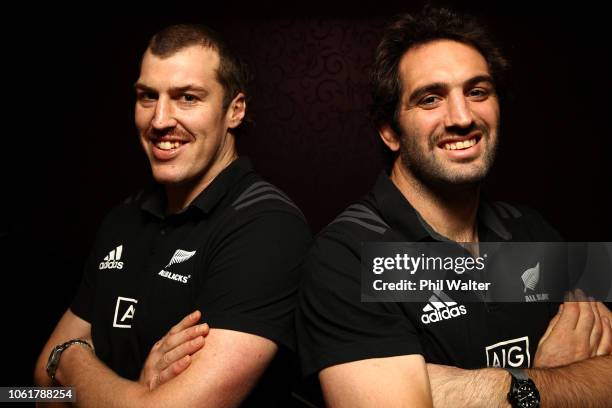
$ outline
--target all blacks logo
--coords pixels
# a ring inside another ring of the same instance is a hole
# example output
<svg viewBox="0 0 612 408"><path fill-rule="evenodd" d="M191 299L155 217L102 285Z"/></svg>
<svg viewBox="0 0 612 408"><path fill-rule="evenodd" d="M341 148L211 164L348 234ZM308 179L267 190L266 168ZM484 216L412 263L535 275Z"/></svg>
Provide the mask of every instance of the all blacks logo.
<svg viewBox="0 0 612 408"><path fill-rule="evenodd" d="M486 347L487 367L510 367L514 368L523 367L530 367L529 338L527 336L519 338L500 342Z"/></svg>

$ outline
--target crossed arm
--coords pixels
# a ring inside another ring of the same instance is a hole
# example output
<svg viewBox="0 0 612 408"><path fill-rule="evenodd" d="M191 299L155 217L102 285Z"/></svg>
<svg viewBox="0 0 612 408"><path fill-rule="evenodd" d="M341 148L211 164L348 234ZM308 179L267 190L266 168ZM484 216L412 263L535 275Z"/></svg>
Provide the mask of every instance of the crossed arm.
<svg viewBox="0 0 612 408"><path fill-rule="evenodd" d="M319 377L326 402L329 407L337 408L352 407L432 407L431 393L424 358L420 355L406 355L394 357L366 359L328 367L320 372Z"/></svg>
<svg viewBox="0 0 612 408"><path fill-rule="evenodd" d="M64 386L74 386L78 391L78 405L86 407L162 407L189 406L227 407L238 406L254 386L275 354L277 347L273 341L258 336L230 330L211 329L206 338L206 347L201 347L203 343L200 334L206 334L207 327L195 326L186 331L177 329L175 333L187 333L191 338L188 343L182 342L183 351L188 353L191 349L198 349L188 357L175 361L173 367L185 367L180 376L175 376L160 385L159 376L153 367L159 357L164 358L165 350L159 354L163 341L154 346L139 382L130 381L120 377L102 363L88 348L76 345L68 348L62 355L56 374L57 381ZM89 324L68 310L61 319L39 357L35 371L35 380L40 385L47 386L52 384L45 371L45 364L52 347L73 338L89 338L91 329ZM146 379L147 368L154 373L151 378Z"/></svg>
<svg viewBox="0 0 612 408"><path fill-rule="evenodd" d="M540 391L542 407L608 407L612 396L612 313L601 303L581 301L564 303L557 314L551 321L546 332L539 343L534 363L534 368L526 370ZM506 397L510 384L510 376L504 369L494 368L471 370L465 370L454 367L428 364L427 368L435 407L510 407Z"/></svg>
<svg viewBox="0 0 612 408"><path fill-rule="evenodd" d="M56 377L62 384L76 386L80 391L79 403L85 406L148 406L197 405L203 401L213 406L235 406L245 397L274 355L276 347L271 341L255 336L224 330L209 330L205 325L194 326L200 317L198 311L185 318L154 346L143 370L139 383L131 382L117 376L85 348L73 346L64 352ZM426 407L434 406L509 407L506 397L511 377L504 369L493 368L466 370L442 365L426 364L420 354L394 357L367 359L329 367L321 371L320 378L327 403L330 407L403 406ZM527 371L542 393L542 407L607 406L611 397L612 381L612 314L602 303L586 302L566 302L552 320L539 343L533 368ZM44 371L44 362L52 347L70 338L89 337L90 325L68 311L61 320L39 358L35 374L38 384L51 385ZM245 355L256 356L250 362Z"/></svg>
<svg viewBox="0 0 612 408"><path fill-rule="evenodd" d="M409 407L509 407L507 400L511 379L510 374L499 368L468 370L443 365L427 364L419 354L393 357L368 359L332 366L321 371L319 376L327 404L331 407L367 407L372 406ZM528 370L529 375L537 385L542 398L541 407L607 407L612 396L612 314L602 303L569 301L564 303L550 323L538 346L533 368ZM168 348L157 368L167 379L177 375L185 368L182 359L186 357L186 349L181 349L180 343L189 344L186 339L178 339L178 333L172 342L174 349Z"/></svg>
<svg viewBox="0 0 612 408"><path fill-rule="evenodd" d="M337 365L322 370L320 377L327 405L331 407L347 407L354 408L378 406L383 407L432 407L431 395L425 362L421 355L406 355L386 358L375 358ZM169 336L159 350L163 357L151 359L152 366L147 377L150 383L159 383L180 375L190 361L185 361L189 348L195 348L189 340L193 335L186 329Z"/></svg>

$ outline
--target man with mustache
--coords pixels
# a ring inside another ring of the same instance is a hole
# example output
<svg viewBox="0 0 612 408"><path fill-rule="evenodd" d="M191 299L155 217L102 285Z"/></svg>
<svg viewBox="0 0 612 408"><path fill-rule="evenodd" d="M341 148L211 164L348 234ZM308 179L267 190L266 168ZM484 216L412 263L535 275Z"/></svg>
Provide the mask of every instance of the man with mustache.
<svg viewBox="0 0 612 408"><path fill-rule="evenodd" d="M162 30L152 38L142 58L136 89L135 120L141 143L149 161L155 184L114 209L103 222L86 266L81 286L70 308L64 314L41 353L35 369L36 383L47 386L54 384L76 387L79 406L155 407L170 406L276 406L282 397L287 376L286 352L294 348L293 313L299 278L298 266L311 238L301 211L282 191L258 177L248 159L237 155L236 138L247 113L247 85L249 76L245 66L218 36L206 27L195 25L175 25ZM172 366L164 365L164 355L172 350L190 354ZM179 378L168 377L178 366L186 369ZM193 310L197 311L175 324Z"/></svg>
<svg viewBox="0 0 612 408"><path fill-rule="evenodd" d="M318 374L327 404L332 407L408 406L465 407L531 407L544 406L608 406L612 388L612 334L610 311L601 302L564 302L562 309L550 303L467 303L442 291L434 292L428 302L388 302L362 301L362 262L364 244L375 242L430 242L461 243L559 241L561 237L538 215L529 209L502 203L489 203L480 196L481 185L494 160L499 138L500 99L507 63L478 22L447 10L426 9L422 14L402 16L388 27L378 48L373 70L373 118L389 156L390 171L382 174L369 194L340 215L319 235L304 263L305 272L297 318L299 351L305 375ZM508 372L499 366L517 370ZM478 246L471 248L476 256Z"/></svg>

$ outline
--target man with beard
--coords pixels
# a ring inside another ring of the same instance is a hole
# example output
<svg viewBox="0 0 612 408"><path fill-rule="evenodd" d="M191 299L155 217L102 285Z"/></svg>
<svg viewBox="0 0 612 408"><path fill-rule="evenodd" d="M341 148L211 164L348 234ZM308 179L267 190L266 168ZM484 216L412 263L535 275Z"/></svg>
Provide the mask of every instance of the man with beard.
<svg viewBox="0 0 612 408"><path fill-rule="evenodd" d="M248 74L244 65L212 30L196 25L178 25L163 29L152 38L143 56L136 88L135 122L156 183L113 210L103 222L86 265L81 287L42 351L35 369L36 383L46 386L56 384L75 387L78 406L152 407L231 406L279 406L288 377L285 367L287 351L294 348L293 316L300 261L309 244L310 234L300 210L277 188L262 180L254 171L249 160L236 154L236 134L246 115ZM170 366L164 362L179 351L191 355ZM185 368L180 377L168 378L174 369ZM180 319L193 310L198 310L179 323Z"/></svg>
<svg viewBox="0 0 612 408"><path fill-rule="evenodd" d="M299 351L305 375L318 374L329 407L418 406L538 407L541 393L542 406L607 406L612 388L612 344L610 311L600 302L565 302L562 307L548 303L478 303L469 291L464 298L452 298L443 291L435 291L428 302L362 302L361 269L364 242L433 242L458 243L560 241L557 232L532 210L503 203L491 203L482 198L479 190L494 160L499 138L500 96L507 64L480 24L472 19L446 10L426 9L421 15L403 15L388 28L376 52L373 76L373 116L381 138L390 154L390 172L382 173L369 195L347 209L318 236L304 264L305 273L297 316ZM500 367L523 368L508 372Z"/></svg>

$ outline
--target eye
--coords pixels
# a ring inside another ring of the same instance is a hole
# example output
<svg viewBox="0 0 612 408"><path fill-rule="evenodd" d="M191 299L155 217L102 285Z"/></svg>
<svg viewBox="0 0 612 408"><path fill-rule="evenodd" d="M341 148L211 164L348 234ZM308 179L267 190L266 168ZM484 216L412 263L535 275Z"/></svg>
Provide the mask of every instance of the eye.
<svg viewBox="0 0 612 408"><path fill-rule="evenodd" d="M422 107L427 109L436 107L441 103L442 99L439 95L428 95L422 98L421 98L418 104Z"/></svg>
<svg viewBox="0 0 612 408"><path fill-rule="evenodd" d="M469 90L467 94L468 97L472 99L477 101L481 101L486 99L490 96L490 91L484 88L477 87L479 88L474 88Z"/></svg>
<svg viewBox="0 0 612 408"><path fill-rule="evenodd" d="M149 101L154 101L157 99L157 95L155 93L151 92L141 91L143 92L137 92L137 99L140 101L146 102Z"/></svg>
<svg viewBox="0 0 612 408"><path fill-rule="evenodd" d="M197 96L196 96L192 94L184 93L186 94L182 94L180 98L182 102L190 103L194 103L198 100Z"/></svg>

